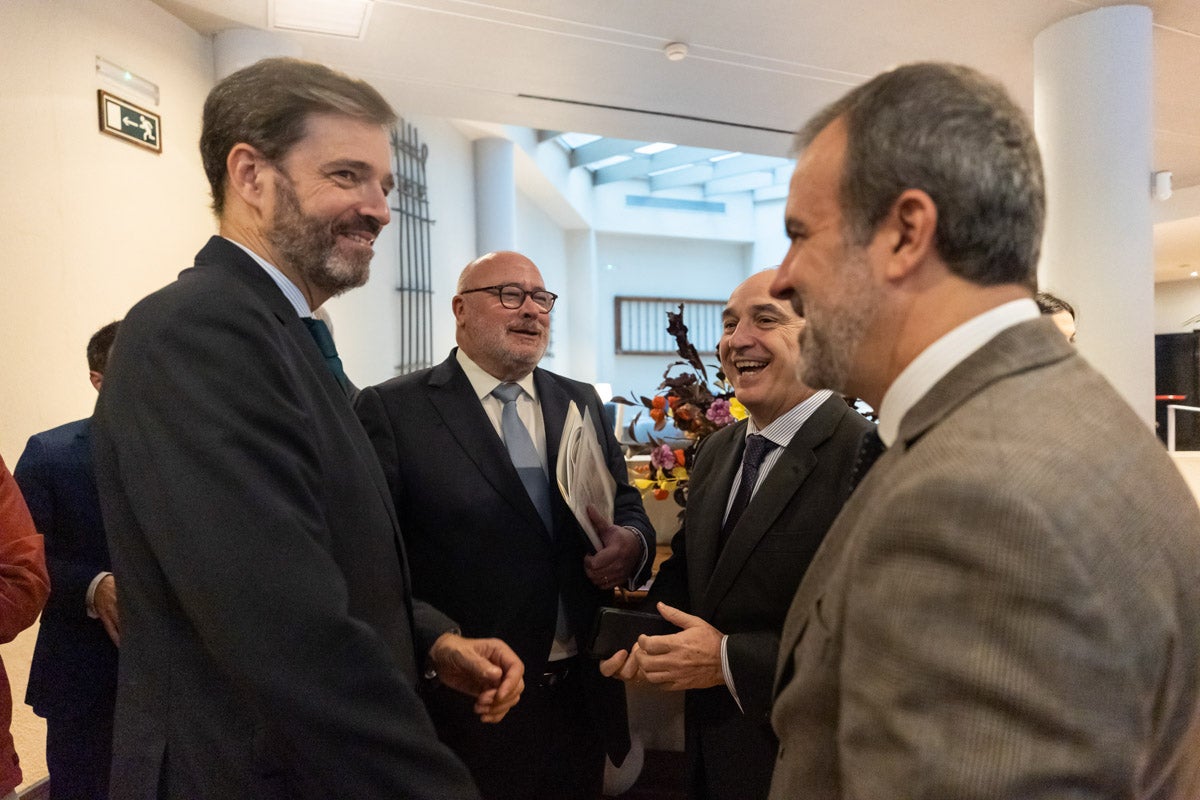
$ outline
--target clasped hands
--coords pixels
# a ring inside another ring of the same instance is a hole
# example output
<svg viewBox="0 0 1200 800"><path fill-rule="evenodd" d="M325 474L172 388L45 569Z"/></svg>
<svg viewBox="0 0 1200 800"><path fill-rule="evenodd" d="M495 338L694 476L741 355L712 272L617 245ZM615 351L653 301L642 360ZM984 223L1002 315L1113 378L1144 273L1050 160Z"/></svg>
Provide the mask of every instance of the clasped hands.
<svg viewBox="0 0 1200 800"><path fill-rule="evenodd" d="M475 698L474 711L484 723L498 723L518 701L524 689L524 666L521 660L505 642L494 638L479 639L469 638L453 633L444 633L436 640L429 652L429 657L442 683L462 693Z"/></svg>
<svg viewBox="0 0 1200 800"><path fill-rule="evenodd" d="M585 573L595 586L601 589L609 590L626 582L637 568L642 557L642 545L639 541L639 536L629 529L616 525L590 504L586 511L603 545L599 551L584 557Z"/></svg>
<svg viewBox="0 0 1200 800"><path fill-rule="evenodd" d="M724 684L721 657L722 633L699 617L688 614L659 601L656 607L663 618L683 629L679 633L657 636L641 635L631 651L621 650L599 664L602 675L619 679L628 683L648 682L667 690L701 689Z"/></svg>

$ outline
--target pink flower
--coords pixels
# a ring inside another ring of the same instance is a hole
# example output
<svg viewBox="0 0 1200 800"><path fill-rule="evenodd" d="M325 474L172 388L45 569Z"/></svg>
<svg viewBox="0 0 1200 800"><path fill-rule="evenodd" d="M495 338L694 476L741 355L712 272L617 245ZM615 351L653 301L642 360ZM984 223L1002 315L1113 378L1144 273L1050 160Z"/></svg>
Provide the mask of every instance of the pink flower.
<svg viewBox="0 0 1200 800"><path fill-rule="evenodd" d="M655 468L669 471L676 466L676 460L675 455L667 444L663 444L653 449L650 454L651 465Z"/></svg>
<svg viewBox="0 0 1200 800"><path fill-rule="evenodd" d="M716 399L705 412L705 416L718 427L722 427L733 422L734 418L730 411L730 404L728 400L724 399Z"/></svg>

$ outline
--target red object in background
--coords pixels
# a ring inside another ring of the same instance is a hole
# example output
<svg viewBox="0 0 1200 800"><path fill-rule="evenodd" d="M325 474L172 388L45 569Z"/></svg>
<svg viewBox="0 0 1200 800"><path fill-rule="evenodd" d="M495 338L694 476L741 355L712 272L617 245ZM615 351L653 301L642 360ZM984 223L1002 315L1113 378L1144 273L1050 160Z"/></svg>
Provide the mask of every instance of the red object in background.
<svg viewBox="0 0 1200 800"><path fill-rule="evenodd" d="M1169 395L1156 395L1155 397L1156 401L1166 400L1173 401L1181 401L1186 399L1187 395L1178 395L1173 394Z"/></svg>

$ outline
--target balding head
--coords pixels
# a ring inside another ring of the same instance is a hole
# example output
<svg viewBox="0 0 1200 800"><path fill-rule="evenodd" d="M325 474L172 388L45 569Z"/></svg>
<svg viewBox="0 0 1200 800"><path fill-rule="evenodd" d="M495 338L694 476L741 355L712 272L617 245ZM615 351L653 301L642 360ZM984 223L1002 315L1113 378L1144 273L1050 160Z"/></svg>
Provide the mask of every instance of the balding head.
<svg viewBox="0 0 1200 800"><path fill-rule="evenodd" d="M461 350L473 361L499 381L516 381L528 375L539 363L547 348L549 333L549 312L527 295L518 308L506 308L501 301L500 287L515 286L526 292L545 291L542 275L534 263L522 254L510 251L487 253L469 263L461 273L452 305L456 320L456 339Z"/></svg>

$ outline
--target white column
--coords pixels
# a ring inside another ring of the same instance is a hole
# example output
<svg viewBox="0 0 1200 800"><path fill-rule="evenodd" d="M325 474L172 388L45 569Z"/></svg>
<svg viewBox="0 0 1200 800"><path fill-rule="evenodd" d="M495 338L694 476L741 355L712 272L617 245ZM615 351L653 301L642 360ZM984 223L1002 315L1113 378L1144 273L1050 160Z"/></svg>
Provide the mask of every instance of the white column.
<svg viewBox="0 0 1200 800"><path fill-rule="evenodd" d="M285 38L277 33L257 29L241 28L221 31L215 34L213 47L215 80L219 81L236 71L265 58L276 57L301 57L301 47L297 42Z"/></svg>
<svg viewBox="0 0 1200 800"><path fill-rule="evenodd" d="M611 382L614 378L611 333L607 338L601 330L597 310L599 293L596 257L596 237L593 229L569 230L565 232L568 298L566 319L559 317L560 335L564 329L570 345L566 350L567 357L562 363L567 366L563 371L579 380ZM560 313L556 305L555 314Z"/></svg>
<svg viewBox="0 0 1200 800"><path fill-rule="evenodd" d="M1100 370L1150 426L1154 421L1153 298L1153 228L1150 189L1152 161L1152 19L1150 9L1142 6L1113 6L1070 17L1046 29L1035 38L1035 129L1043 157L1047 191L1047 221L1039 275L1041 287L1065 298L1077 309L1079 351Z"/></svg>
<svg viewBox="0 0 1200 800"><path fill-rule="evenodd" d="M516 210L516 194L513 141L501 138L481 138L473 142L475 183L476 241L477 255L500 250L511 250L515 248Z"/></svg>

